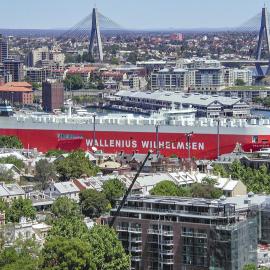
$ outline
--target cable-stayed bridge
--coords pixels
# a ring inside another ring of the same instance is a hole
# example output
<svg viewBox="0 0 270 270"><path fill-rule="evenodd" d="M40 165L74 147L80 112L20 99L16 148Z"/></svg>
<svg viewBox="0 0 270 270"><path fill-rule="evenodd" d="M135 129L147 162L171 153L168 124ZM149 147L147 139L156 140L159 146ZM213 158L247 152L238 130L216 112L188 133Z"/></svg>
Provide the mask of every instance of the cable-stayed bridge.
<svg viewBox="0 0 270 270"><path fill-rule="evenodd" d="M98 22L100 27L100 31L120 31L124 30L124 28L114 21L108 17L107 17L101 13L95 8L94 8L92 12L75 25L61 35L60 38L75 38L80 40L83 39L89 39L90 34L93 24L93 20L92 20L94 12L96 11L96 14L98 18Z"/></svg>

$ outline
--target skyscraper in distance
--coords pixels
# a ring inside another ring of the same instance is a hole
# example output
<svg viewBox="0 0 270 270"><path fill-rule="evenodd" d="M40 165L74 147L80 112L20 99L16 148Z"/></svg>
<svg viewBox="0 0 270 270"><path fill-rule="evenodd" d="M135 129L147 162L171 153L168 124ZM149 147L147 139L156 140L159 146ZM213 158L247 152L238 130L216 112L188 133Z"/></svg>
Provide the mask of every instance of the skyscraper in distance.
<svg viewBox="0 0 270 270"><path fill-rule="evenodd" d="M3 38L2 34L0 34L0 63L3 63L4 60L8 58L8 42L7 40Z"/></svg>

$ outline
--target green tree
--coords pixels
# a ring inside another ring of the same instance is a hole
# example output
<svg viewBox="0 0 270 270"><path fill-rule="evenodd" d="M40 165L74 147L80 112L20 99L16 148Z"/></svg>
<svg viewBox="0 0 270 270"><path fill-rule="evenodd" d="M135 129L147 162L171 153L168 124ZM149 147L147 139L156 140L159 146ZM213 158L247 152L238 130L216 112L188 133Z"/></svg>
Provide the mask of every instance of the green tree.
<svg viewBox="0 0 270 270"><path fill-rule="evenodd" d="M128 57L127 60L127 62L129 62L133 64L136 64L137 60L138 62L138 57L137 53L133 52L131 52Z"/></svg>
<svg viewBox="0 0 270 270"><path fill-rule="evenodd" d="M152 195L163 196L178 196L178 186L173 182L168 180L164 180L164 181L159 182L154 188L150 190L150 194Z"/></svg>
<svg viewBox="0 0 270 270"><path fill-rule="evenodd" d="M23 146L21 142L18 138L19 137L13 136L0 136L0 148L10 148L19 149L23 148Z"/></svg>
<svg viewBox="0 0 270 270"><path fill-rule="evenodd" d="M25 165L23 161L14 156L10 156L6 157L0 159L0 164L12 164L16 166L17 168L21 170L25 168Z"/></svg>
<svg viewBox="0 0 270 270"><path fill-rule="evenodd" d="M160 182L154 187L154 188L150 190L150 194L152 195L161 196L179 196L179 187L173 182L169 180L165 180Z"/></svg>
<svg viewBox="0 0 270 270"><path fill-rule="evenodd" d="M67 75L65 81L64 79L64 84L67 89L75 90L82 89L82 88L84 84L84 82L81 76L76 74L74 75Z"/></svg>
<svg viewBox="0 0 270 270"><path fill-rule="evenodd" d="M49 182L57 179L56 170L54 164L45 159L41 159L36 163L35 172L36 170L35 176L36 182L37 180L40 184L42 189L46 189L48 185Z"/></svg>
<svg viewBox="0 0 270 270"><path fill-rule="evenodd" d="M124 184L118 179L111 179L103 183L102 189L107 199L113 207L115 204L115 199L122 197L124 194L126 189L125 184Z"/></svg>
<svg viewBox="0 0 270 270"><path fill-rule="evenodd" d="M255 193L260 193L264 192L268 194L270 194L270 178L269 169L264 165L262 166L258 169L253 169L249 167L247 167L243 165L238 161L234 161L230 166L223 167L223 169L220 168L215 172L223 170L225 175L227 176L231 175L232 179L241 180L247 187L248 191L251 191Z"/></svg>
<svg viewBox="0 0 270 270"><path fill-rule="evenodd" d="M223 168L225 167L219 164L215 164L213 168L213 171L214 175L218 176L219 175L222 177L228 177L228 174L225 168Z"/></svg>
<svg viewBox="0 0 270 270"><path fill-rule="evenodd" d="M0 253L0 269L3 270L38 270L40 250L39 247L33 239L28 239L30 240L17 240L12 247L7 247L1 250Z"/></svg>
<svg viewBox="0 0 270 270"><path fill-rule="evenodd" d="M125 252L121 243L118 239L118 237L114 229L112 229L106 226L97 225L92 228L89 234L89 242L90 240L93 252L93 260L96 266L96 269L113 270L125 270L130 269L130 258Z"/></svg>
<svg viewBox="0 0 270 270"><path fill-rule="evenodd" d="M14 175L12 171L11 170L1 169L0 172L0 182L3 182L7 184L8 183L12 183L14 180Z"/></svg>
<svg viewBox="0 0 270 270"><path fill-rule="evenodd" d="M111 62L112 65L119 65L119 59L115 57L112 57Z"/></svg>
<svg viewBox="0 0 270 270"><path fill-rule="evenodd" d="M243 86L246 85L246 84L243 79L236 79L235 81L235 85L239 86Z"/></svg>
<svg viewBox="0 0 270 270"><path fill-rule="evenodd" d="M76 238L82 239L86 239L88 235L88 229L84 222L83 222L81 218L75 216L73 217L67 217L61 218L54 220L52 224L53 225L48 235L48 239L50 239L60 236L58 237L63 237L67 239Z"/></svg>
<svg viewBox="0 0 270 270"><path fill-rule="evenodd" d="M103 269L101 268L96 268L94 263L93 252L92 252L90 243L86 241L76 238L67 239L62 237L54 237L45 243L44 248L42 252L43 258L41 265L41 270L92 270Z"/></svg>
<svg viewBox="0 0 270 270"><path fill-rule="evenodd" d="M65 151L57 149L51 149L53 150L49 150L46 154L45 156L48 157L56 157L56 158L60 156L65 153Z"/></svg>
<svg viewBox="0 0 270 270"><path fill-rule="evenodd" d="M80 194L80 203L82 210L83 214L91 218L95 218L99 217L109 209L109 202L106 198L105 194L101 192L99 192L93 189L89 189L82 191Z"/></svg>
<svg viewBox="0 0 270 270"><path fill-rule="evenodd" d="M81 216L80 211L79 205L73 200L65 196L66 197L60 197L56 199L52 205L51 210L51 211L55 217L60 218L79 217Z"/></svg>
<svg viewBox="0 0 270 270"><path fill-rule="evenodd" d="M214 178L208 177L204 177L202 180L202 184L205 185L209 185L214 186L218 183L216 179Z"/></svg>
<svg viewBox="0 0 270 270"><path fill-rule="evenodd" d="M85 175L90 176L96 175L97 171L98 173L98 168L93 165L85 155L85 153L81 150L80 150L72 152L67 158L56 162L56 169L60 176L60 180L63 181L69 180L71 177L77 178L85 174Z"/></svg>
<svg viewBox="0 0 270 270"><path fill-rule="evenodd" d="M191 186L190 191L192 195L192 197L201 198L211 199L220 198L223 194L222 190L219 189L210 184L204 184L196 183Z"/></svg>
<svg viewBox="0 0 270 270"><path fill-rule="evenodd" d="M248 264L244 266L243 270L257 270L258 269L256 265L254 264Z"/></svg>
<svg viewBox="0 0 270 270"><path fill-rule="evenodd" d="M32 82L31 83L31 84L33 88L33 89L38 90L40 90L42 86L41 85L40 83Z"/></svg>
<svg viewBox="0 0 270 270"><path fill-rule="evenodd" d="M23 217L34 219L36 216L36 210L32 205L32 201L29 199L24 199L20 197L21 198L15 199L13 200L9 206L6 211L6 218L8 222L15 222L15 223L19 222L20 218Z"/></svg>
<svg viewBox="0 0 270 270"><path fill-rule="evenodd" d="M243 167L240 161L234 161L230 167L229 168L229 172L232 178L235 179L241 179L244 174L245 174L245 170L244 165Z"/></svg>

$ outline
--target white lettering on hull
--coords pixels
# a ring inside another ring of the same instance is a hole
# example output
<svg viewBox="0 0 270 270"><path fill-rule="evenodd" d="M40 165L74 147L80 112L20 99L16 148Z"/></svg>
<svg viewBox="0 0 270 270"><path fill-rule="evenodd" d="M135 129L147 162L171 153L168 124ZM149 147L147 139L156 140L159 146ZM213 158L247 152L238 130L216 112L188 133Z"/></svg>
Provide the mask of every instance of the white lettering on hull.
<svg viewBox="0 0 270 270"><path fill-rule="evenodd" d="M141 141L131 140L115 140L109 139L111 140L103 139L96 139L95 144L96 147L107 148L117 148L138 149L136 148L143 149L156 149L157 144L155 141L145 140ZM205 143L203 142L193 142L189 144L186 142L178 142L160 141L158 145L160 150L164 149L169 150L187 150L189 149L194 150L201 151L205 150ZM87 147L91 147L94 146L93 139L86 139L86 143Z"/></svg>

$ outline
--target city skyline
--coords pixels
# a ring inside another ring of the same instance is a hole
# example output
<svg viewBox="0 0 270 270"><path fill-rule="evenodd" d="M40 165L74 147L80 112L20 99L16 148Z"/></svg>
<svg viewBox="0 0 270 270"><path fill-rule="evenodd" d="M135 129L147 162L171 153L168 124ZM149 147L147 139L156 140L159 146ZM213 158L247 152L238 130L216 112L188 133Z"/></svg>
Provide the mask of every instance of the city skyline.
<svg viewBox="0 0 270 270"><path fill-rule="evenodd" d="M223 3L212 0L199 1L197 0L191 0L187 2L182 2L175 0L171 0L168 2L149 0L146 3L139 0L135 2L128 2L123 0L111 1L111 6L104 0L95 1L91 0L82 0L80 5L74 2L61 0L57 1L48 0L45 2L37 2L33 0L29 0L23 3L18 0L12 0L1 4L2 13L0 19L0 28L29 29L49 29L70 28L90 13L95 5L100 11L103 14L127 29L174 29L197 28L213 28L236 27L247 21L252 17L259 13L265 1L261 0L241 0L235 1L229 0ZM160 21L161 15L164 19ZM43 16L39 16L41 11ZM10 15L12 11L13 16Z"/></svg>

